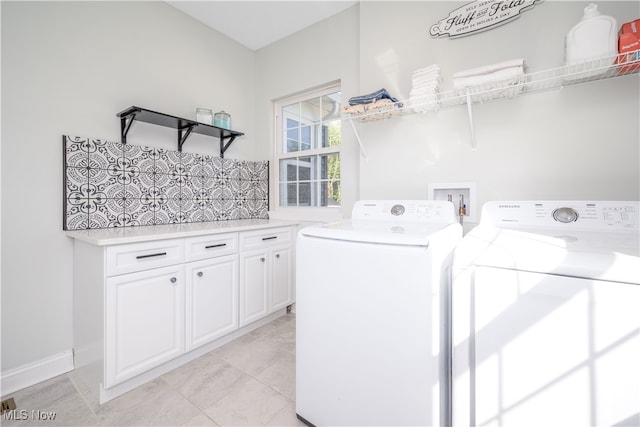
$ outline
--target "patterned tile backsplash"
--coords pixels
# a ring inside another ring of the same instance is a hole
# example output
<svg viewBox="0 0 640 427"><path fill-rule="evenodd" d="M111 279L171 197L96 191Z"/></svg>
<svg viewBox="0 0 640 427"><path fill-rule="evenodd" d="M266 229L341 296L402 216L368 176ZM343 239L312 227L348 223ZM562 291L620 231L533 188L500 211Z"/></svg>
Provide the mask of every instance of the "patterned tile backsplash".
<svg viewBox="0 0 640 427"><path fill-rule="evenodd" d="M268 218L268 162L243 161L190 153L111 142L97 139L63 136L64 154L64 178L63 229L68 230L89 229L242 219Z"/></svg>

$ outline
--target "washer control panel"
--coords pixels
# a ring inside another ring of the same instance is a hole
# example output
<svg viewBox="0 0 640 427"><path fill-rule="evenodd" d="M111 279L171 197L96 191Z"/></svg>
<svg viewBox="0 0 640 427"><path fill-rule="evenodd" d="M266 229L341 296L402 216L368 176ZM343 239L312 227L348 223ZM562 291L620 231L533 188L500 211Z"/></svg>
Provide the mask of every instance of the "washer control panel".
<svg viewBox="0 0 640 427"><path fill-rule="evenodd" d="M638 230L640 222L640 202L634 201L513 201L489 202L483 206L480 224L506 227L510 226L519 227L553 227L584 230L621 231Z"/></svg>
<svg viewBox="0 0 640 427"><path fill-rule="evenodd" d="M457 221L452 203L447 201L427 200L363 200L357 202L352 211L352 220L369 220L403 222L417 222L421 221L430 222L441 222L448 223Z"/></svg>

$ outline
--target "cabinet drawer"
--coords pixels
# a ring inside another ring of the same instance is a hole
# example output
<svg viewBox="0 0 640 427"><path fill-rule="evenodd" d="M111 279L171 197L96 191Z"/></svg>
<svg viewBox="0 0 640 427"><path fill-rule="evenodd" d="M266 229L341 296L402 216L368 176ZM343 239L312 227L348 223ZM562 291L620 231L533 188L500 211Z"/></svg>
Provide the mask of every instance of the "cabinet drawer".
<svg viewBox="0 0 640 427"><path fill-rule="evenodd" d="M226 233L221 234L202 236L185 239L185 245L186 261L192 261L199 260L237 253L238 249L238 233Z"/></svg>
<svg viewBox="0 0 640 427"><path fill-rule="evenodd" d="M292 236L292 227L282 227L280 228L276 228L240 233L240 250L243 251L266 248L274 245L278 245L291 242Z"/></svg>
<svg viewBox="0 0 640 427"><path fill-rule="evenodd" d="M184 248L183 240L179 239L165 240L107 247L106 252L106 266L107 276L111 276L145 270L182 263L185 261Z"/></svg>

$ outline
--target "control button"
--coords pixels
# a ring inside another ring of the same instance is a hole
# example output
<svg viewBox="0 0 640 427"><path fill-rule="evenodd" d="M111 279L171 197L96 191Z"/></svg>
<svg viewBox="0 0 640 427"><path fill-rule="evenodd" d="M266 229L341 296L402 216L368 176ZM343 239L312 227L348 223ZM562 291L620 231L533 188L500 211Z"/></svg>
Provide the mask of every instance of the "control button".
<svg viewBox="0 0 640 427"><path fill-rule="evenodd" d="M578 217L578 213L575 209L567 207L562 207L564 208L559 208L553 211L553 218L557 221L564 223L568 223L577 221Z"/></svg>
<svg viewBox="0 0 640 427"><path fill-rule="evenodd" d="M391 214L395 216L397 216L401 215L405 212L405 208L404 206L400 204L395 204L391 209Z"/></svg>

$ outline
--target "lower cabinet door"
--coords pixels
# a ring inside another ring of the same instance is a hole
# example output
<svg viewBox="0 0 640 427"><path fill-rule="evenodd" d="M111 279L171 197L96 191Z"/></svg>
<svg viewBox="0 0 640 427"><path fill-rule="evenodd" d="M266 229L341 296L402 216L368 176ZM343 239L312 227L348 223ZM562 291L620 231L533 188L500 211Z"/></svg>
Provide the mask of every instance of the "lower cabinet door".
<svg viewBox="0 0 640 427"><path fill-rule="evenodd" d="M186 272L187 276L186 309L186 343L187 351L212 341L237 329L238 323L238 255L234 254L191 263L187 264Z"/></svg>
<svg viewBox="0 0 640 427"><path fill-rule="evenodd" d="M240 326L244 326L269 314L268 283L268 250L242 253L240 255Z"/></svg>
<svg viewBox="0 0 640 427"><path fill-rule="evenodd" d="M106 278L106 341L105 355L106 359L105 388L109 388L185 353L185 281L184 264Z"/></svg>
<svg viewBox="0 0 640 427"><path fill-rule="evenodd" d="M270 251L271 269L271 298L270 311L273 312L283 308L291 304L293 296L292 291L292 250L290 246L283 246L285 247L275 248Z"/></svg>

